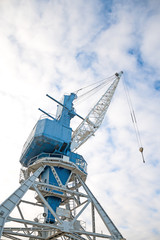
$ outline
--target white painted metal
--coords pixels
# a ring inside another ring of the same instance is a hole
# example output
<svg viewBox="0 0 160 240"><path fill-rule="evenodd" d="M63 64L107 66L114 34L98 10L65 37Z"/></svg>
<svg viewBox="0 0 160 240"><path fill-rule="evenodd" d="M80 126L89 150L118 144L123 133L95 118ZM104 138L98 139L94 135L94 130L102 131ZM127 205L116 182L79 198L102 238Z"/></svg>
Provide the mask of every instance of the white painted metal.
<svg viewBox="0 0 160 240"><path fill-rule="evenodd" d="M63 217L69 218L72 216L70 214L70 210L68 210L63 208L57 207L56 212L57 215Z"/></svg>
<svg viewBox="0 0 160 240"><path fill-rule="evenodd" d="M61 238L69 240L70 239L81 240L101 238L105 238L117 240L124 239L108 216L95 198L82 179L82 175L74 173L73 172L71 178L73 182L72 187L69 187L69 185L63 186L53 186L43 182L39 181L35 181L39 174L43 171L44 167L40 167L37 171L35 168L33 173L30 172L31 176L19 187L21 188L25 187L24 191L19 195L19 200L15 197L14 203L10 205L9 213L7 212L5 216L5 219L0 216L1 222L1 231L6 239L13 239L18 240L23 238L31 240L42 239L46 240L57 239ZM32 205L41 206L44 204L55 217L56 220L54 224L50 224L45 222L45 215L42 222L37 219L36 217L34 221L30 219L25 219L25 216L19 206L21 202L30 205L32 210ZM59 210L55 213L53 210L45 199L46 194L48 196L51 194L53 196L57 194L54 190L58 190L61 192L63 201L62 202L61 210L62 214L57 214ZM93 227L92 232L86 230L81 224L80 218L90 204L92 204L91 223ZM96 220L93 216L93 208L97 209L97 212L101 218L104 222L106 226L109 231L110 235L97 232L95 228L96 224ZM38 195L39 203L37 204L31 202L26 200L24 201L20 199L29 188L36 191ZM9 214L15 206L18 206L19 211L22 219L10 217ZM17 227L3 227L5 221L7 221L21 224L22 226L18 225ZM67 208L71 200L74 201L73 207ZM83 188L82 191L78 191L80 184ZM8 198L4 203L10 200L14 198ZM83 189L86 191L86 194L83 193ZM48 189L45 192L44 189ZM76 208L76 214L74 214Z"/></svg>
<svg viewBox="0 0 160 240"><path fill-rule="evenodd" d="M52 165L51 170L52 168L52 172L59 186L62 187L63 185L54 167Z"/></svg>
<svg viewBox="0 0 160 240"><path fill-rule="evenodd" d="M3 229L6 219L15 207L19 202L24 195L31 186L36 179L41 173L43 171L44 167L42 166L29 178L24 182L23 183L15 192L0 205L0 237L1 237Z"/></svg>
<svg viewBox="0 0 160 240"><path fill-rule="evenodd" d="M111 235L112 237L112 239L120 240L124 240L123 236L121 234L112 221L104 210L100 204L94 196L87 186L80 177L81 176L77 176L77 177L85 190L91 200L93 204L100 216Z"/></svg>
<svg viewBox="0 0 160 240"><path fill-rule="evenodd" d="M91 202L92 214L92 230L95 234L96 229L95 222L95 211L93 202ZM93 240L95 240L95 236L94 235Z"/></svg>
<svg viewBox="0 0 160 240"><path fill-rule="evenodd" d="M77 128L74 132L72 136L71 150L74 151L77 149L91 137L96 131L100 126L103 120L107 110L109 106L117 86L119 81L122 74L122 72L121 72L118 74L116 73L112 83L111 85L100 99L96 104L91 110L84 120L82 122Z"/></svg>

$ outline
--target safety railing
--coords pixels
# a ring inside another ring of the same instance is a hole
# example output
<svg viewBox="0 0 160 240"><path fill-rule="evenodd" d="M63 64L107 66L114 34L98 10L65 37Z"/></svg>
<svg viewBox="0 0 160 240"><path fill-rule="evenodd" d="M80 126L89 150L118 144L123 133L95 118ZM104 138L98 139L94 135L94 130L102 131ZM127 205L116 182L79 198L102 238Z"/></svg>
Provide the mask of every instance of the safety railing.
<svg viewBox="0 0 160 240"><path fill-rule="evenodd" d="M50 119L46 114L42 114L39 119L39 120L46 119ZM54 114L50 113L48 113L50 116L56 119L56 116Z"/></svg>
<svg viewBox="0 0 160 240"><path fill-rule="evenodd" d="M22 151L23 154L25 151L25 150L31 141L31 140L34 136L36 129L37 123L36 123L30 134L27 139L25 143L24 144Z"/></svg>
<svg viewBox="0 0 160 240"><path fill-rule="evenodd" d="M87 174L87 164L85 160L83 159L79 159L77 158L76 160L76 164L81 170L86 172Z"/></svg>
<svg viewBox="0 0 160 240"><path fill-rule="evenodd" d="M42 153L30 159L28 165L30 165L34 163L36 161L42 158L46 158L44 157L51 158L58 158L63 159L63 155L58 153Z"/></svg>
<svg viewBox="0 0 160 240"><path fill-rule="evenodd" d="M56 153L42 153L34 157L29 160L29 165L31 165L38 160L42 158L58 158L62 161L66 162L66 158L65 160L66 157L70 158L69 157L62 154ZM87 165L86 161L82 158L83 159L79 159L77 158L75 163L79 169L85 172L86 174L87 172ZM68 161L71 162L73 161Z"/></svg>

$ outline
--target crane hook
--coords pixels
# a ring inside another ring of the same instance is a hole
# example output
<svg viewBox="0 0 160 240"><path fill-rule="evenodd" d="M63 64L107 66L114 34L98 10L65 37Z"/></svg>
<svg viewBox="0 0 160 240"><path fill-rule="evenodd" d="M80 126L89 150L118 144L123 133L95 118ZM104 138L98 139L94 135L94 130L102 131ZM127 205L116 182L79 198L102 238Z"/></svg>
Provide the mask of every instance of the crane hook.
<svg viewBox="0 0 160 240"><path fill-rule="evenodd" d="M143 147L140 147L139 150L140 151L142 155L143 163L145 163L143 152L144 148L143 150Z"/></svg>

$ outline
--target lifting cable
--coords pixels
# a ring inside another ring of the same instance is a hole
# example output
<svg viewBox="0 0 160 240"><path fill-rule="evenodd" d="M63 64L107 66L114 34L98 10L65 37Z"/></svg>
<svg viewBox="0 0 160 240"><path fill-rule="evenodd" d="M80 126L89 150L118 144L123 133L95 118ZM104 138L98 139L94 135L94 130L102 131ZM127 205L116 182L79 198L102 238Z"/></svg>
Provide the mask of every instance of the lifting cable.
<svg viewBox="0 0 160 240"><path fill-rule="evenodd" d="M78 96L78 98L74 100L74 104L77 105L84 101L102 89L106 86L112 83L115 78L115 75L111 76L113 77L106 78L99 81L95 83L89 85L85 87L81 88L74 92L77 94L78 92L91 87L95 85L96 85L96 86L90 89L84 93Z"/></svg>
<svg viewBox="0 0 160 240"><path fill-rule="evenodd" d="M108 78L109 80L114 77L116 76L114 74L113 76L106 78L100 80L96 82L86 86L75 91L76 94L79 93L77 92L87 88L97 84L99 83L99 84L105 81L107 81Z"/></svg>
<svg viewBox="0 0 160 240"><path fill-rule="evenodd" d="M79 96L75 101L75 105L77 105L83 102L89 98L89 97L93 96L93 95L98 93L101 89L105 89L103 88L105 87L110 83L104 83L100 85L98 85L98 86L94 88Z"/></svg>
<svg viewBox="0 0 160 240"><path fill-rule="evenodd" d="M142 143L139 130L136 118L135 111L134 111L131 99L129 92L129 90L126 83L125 82L124 76L122 81L123 83L123 84L126 97L130 112L132 121L133 123L134 128L136 136L139 149L139 151L140 151L142 155L143 163L145 163L144 155L143 154L143 150Z"/></svg>

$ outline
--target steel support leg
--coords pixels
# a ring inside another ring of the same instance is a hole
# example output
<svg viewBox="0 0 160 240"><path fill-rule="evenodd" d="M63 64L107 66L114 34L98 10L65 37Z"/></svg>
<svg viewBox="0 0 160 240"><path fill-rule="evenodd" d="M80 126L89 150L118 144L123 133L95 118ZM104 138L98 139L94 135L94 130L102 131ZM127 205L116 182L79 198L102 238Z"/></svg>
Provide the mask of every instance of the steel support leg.
<svg viewBox="0 0 160 240"><path fill-rule="evenodd" d="M80 176L77 175L78 180L79 180L83 187L86 192L90 198L92 202L94 205L94 206L99 214L105 225L113 238L113 239L120 240L124 239L123 237L112 221L107 214L100 204L94 196L87 186L80 177Z"/></svg>
<svg viewBox="0 0 160 240"><path fill-rule="evenodd" d="M3 229L6 219L15 207L16 206L27 191L32 185L36 179L41 173L44 169L44 166L43 166L38 169L38 170L34 172L34 174L25 181L23 183L15 192L0 205L0 237L1 237Z"/></svg>

